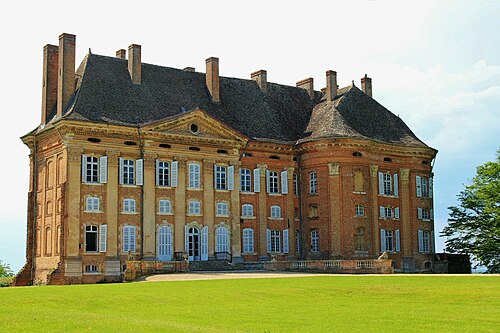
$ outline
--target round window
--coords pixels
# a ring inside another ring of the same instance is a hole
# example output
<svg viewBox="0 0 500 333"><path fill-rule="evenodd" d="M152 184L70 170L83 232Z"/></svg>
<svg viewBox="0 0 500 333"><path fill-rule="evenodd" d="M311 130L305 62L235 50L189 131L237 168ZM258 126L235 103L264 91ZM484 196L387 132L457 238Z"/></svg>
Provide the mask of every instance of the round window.
<svg viewBox="0 0 500 333"><path fill-rule="evenodd" d="M190 127L191 132L193 133L197 133L199 130L199 129L198 125L194 124L191 124Z"/></svg>

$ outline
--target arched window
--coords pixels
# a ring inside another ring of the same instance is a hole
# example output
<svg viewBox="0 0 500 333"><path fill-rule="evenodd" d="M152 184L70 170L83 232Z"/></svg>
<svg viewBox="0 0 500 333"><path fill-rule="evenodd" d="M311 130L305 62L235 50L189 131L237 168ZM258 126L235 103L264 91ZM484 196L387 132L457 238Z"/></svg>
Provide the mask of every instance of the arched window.
<svg viewBox="0 0 500 333"><path fill-rule="evenodd" d="M254 230L251 228L247 228L243 229L243 253L254 253Z"/></svg>
<svg viewBox="0 0 500 333"><path fill-rule="evenodd" d="M172 205L170 200L166 199L162 199L160 200L159 201L159 213L161 214L165 214L172 213Z"/></svg>
<svg viewBox="0 0 500 333"><path fill-rule="evenodd" d="M216 205L216 215L219 216L228 216L229 214L228 203L224 202L218 202Z"/></svg>
<svg viewBox="0 0 500 333"><path fill-rule="evenodd" d="M242 207L242 216L245 217L253 217L254 215L253 205L249 204L243 204Z"/></svg>
<svg viewBox="0 0 500 333"><path fill-rule="evenodd" d="M271 218L281 218L281 208L278 206L271 206Z"/></svg>

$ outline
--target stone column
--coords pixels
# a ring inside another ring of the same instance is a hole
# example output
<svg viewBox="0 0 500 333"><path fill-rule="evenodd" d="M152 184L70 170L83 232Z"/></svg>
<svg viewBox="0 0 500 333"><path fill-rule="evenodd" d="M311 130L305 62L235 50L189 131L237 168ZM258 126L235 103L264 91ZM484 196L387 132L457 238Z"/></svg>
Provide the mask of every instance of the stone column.
<svg viewBox="0 0 500 333"><path fill-rule="evenodd" d="M184 231L186 212L186 158L173 158L178 161L178 184L175 190L175 229L174 236L175 240L174 245L174 252L185 252L185 247L184 243L185 239L185 231Z"/></svg>
<svg viewBox="0 0 500 333"><path fill-rule="evenodd" d="M340 194L340 174L339 169L340 167L338 163L328 163L328 170L329 174L328 185L330 200L330 216L331 248L331 257L340 257L342 252L341 234L342 230L341 225L341 210L342 208Z"/></svg>
<svg viewBox="0 0 500 333"><path fill-rule="evenodd" d="M118 165L119 151L109 150L105 152L108 158L108 167L106 189L105 210L106 218L106 222L108 226L108 238L105 267L106 265L106 275L120 275L120 263L119 258L120 250L118 244L118 235L119 231L118 214L119 205L118 200L119 184L118 180L119 174Z"/></svg>
<svg viewBox="0 0 500 333"><path fill-rule="evenodd" d="M143 199L143 257L146 259L154 260L156 256L156 208L156 179L155 181L156 173L155 167L157 154L144 153L144 166Z"/></svg>
<svg viewBox="0 0 500 333"><path fill-rule="evenodd" d="M286 210L285 211L285 222L288 229L289 235L289 248L288 259L295 259L295 244L294 213L294 187L293 181L294 167L288 167L284 169L288 172L288 194L285 195Z"/></svg>
<svg viewBox="0 0 500 333"><path fill-rule="evenodd" d="M380 242L379 221L378 216L379 212L378 205L378 166L374 165L370 165L370 181L371 185L372 205L372 219L373 231L372 229L373 235L372 250L374 255L377 256L380 251Z"/></svg>
<svg viewBox="0 0 500 333"><path fill-rule="evenodd" d="M256 164L260 171L260 191L258 194L258 218L257 222L259 230L259 242L258 253L261 259L268 259L267 248L267 226L268 218L267 203L266 180L266 176L267 164Z"/></svg>
<svg viewBox="0 0 500 333"><path fill-rule="evenodd" d="M241 217L240 208L240 197L239 193L240 185L239 168L241 163L236 161L231 163L234 167L234 190L231 191L230 215L231 233L231 250L233 262L243 262L241 255L241 230L240 215Z"/></svg>
<svg viewBox="0 0 500 333"><path fill-rule="evenodd" d="M203 164L203 225L208 227L208 251L209 259L213 259L215 256L215 220L214 213L215 209L214 192L214 168L215 160L204 159Z"/></svg>

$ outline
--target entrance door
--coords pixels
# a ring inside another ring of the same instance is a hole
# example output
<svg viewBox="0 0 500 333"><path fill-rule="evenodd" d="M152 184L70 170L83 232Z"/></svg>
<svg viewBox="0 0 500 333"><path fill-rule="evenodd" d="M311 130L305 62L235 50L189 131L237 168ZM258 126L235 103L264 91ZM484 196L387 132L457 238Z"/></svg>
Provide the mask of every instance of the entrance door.
<svg viewBox="0 0 500 333"><path fill-rule="evenodd" d="M157 251L159 261L172 261L172 229L168 226L161 226L158 230L158 249Z"/></svg>
<svg viewBox="0 0 500 333"><path fill-rule="evenodd" d="M190 261L199 261L200 259L200 230L196 227L192 227L187 230L186 238L186 244L188 255L189 262Z"/></svg>

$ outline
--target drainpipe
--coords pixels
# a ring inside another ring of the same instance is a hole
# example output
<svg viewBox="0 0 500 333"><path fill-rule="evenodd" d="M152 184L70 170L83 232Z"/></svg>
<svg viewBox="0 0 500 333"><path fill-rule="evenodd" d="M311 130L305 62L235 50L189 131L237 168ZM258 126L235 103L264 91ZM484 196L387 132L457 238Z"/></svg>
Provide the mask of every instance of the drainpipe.
<svg viewBox="0 0 500 333"><path fill-rule="evenodd" d="M301 175L302 172L301 157L300 155L296 153L295 158L296 156L297 164L298 164L297 179L298 194L299 200L299 237L300 251L299 256L300 254L300 260L304 260L304 256L303 235L303 221L302 196Z"/></svg>
<svg viewBox="0 0 500 333"><path fill-rule="evenodd" d="M144 187L145 189L144 180L145 169L144 156L144 144L143 139L141 135L141 130L142 129L138 128L138 132L139 144L140 155L143 160L143 184L141 188L141 194L140 203L141 205L140 218L141 238L140 236L141 242L140 252L141 254L141 262L144 255ZM136 167L136 172L137 170L137 165ZM156 239L156 234L155 237Z"/></svg>
<svg viewBox="0 0 500 333"><path fill-rule="evenodd" d="M34 283L35 269L36 269L35 265L36 251L36 236L37 204L37 196L38 174L37 151L37 147L36 136L33 136L34 145L33 148L33 173L32 177L33 187L33 221L32 236L31 271L31 275L30 279L32 284Z"/></svg>

